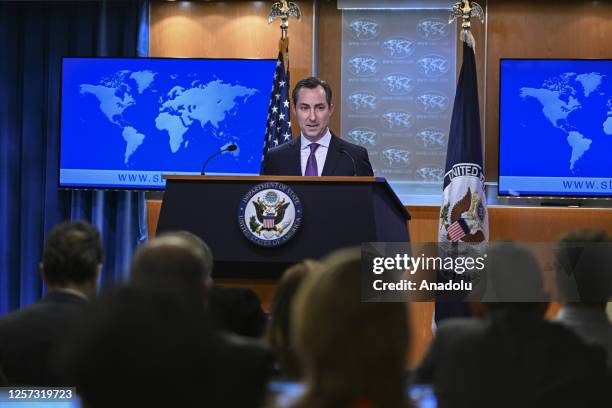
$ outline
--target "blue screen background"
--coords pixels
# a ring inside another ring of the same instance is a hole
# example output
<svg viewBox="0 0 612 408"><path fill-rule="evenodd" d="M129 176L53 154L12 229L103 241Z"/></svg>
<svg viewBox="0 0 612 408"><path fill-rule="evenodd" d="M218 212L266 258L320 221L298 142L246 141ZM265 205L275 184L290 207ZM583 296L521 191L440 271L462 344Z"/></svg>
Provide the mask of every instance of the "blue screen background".
<svg viewBox="0 0 612 408"><path fill-rule="evenodd" d="M515 190L520 194L541 193L536 185L524 190L502 183L503 176L581 178L604 178L612 176L612 161L609 156L612 149L612 61L604 60L501 60L500 102L500 194ZM610 192L595 188L588 192L568 189L546 192L552 195L609 195Z"/></svg>
<svg viewBox="0 0 612 408"><path fill-rule="evenodd" d="M224 146L233 143L238 145L238 151L223 154L210 162L206 173L245 174L259 174L269 99L276 60L161 59L63 58L60 169L101 170L113 170L127 174L148 171L163 173L182 172L199 173L205 159ZM163 182L123 185L118 179L115 184L101 179L99 184L89 176L79 180L77 172L69 179L60 171L60 186L163 187Z"/></svg>

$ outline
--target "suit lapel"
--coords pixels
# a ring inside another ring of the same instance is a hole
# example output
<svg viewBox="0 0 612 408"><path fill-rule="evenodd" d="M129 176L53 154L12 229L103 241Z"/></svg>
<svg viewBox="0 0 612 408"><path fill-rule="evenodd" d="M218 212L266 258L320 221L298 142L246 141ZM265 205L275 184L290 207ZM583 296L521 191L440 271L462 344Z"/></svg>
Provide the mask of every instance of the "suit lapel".
<svg viewBox="0 0 612 408"><path fill-rule="evenodd" d="M290 166L292 167L288 173L288 175L298 176L302 176L301 165L301 154L300 150L301 146L301 141L299 137L294 139L289 143L292 143L291 147L291 151L290 153L291 157Z"/></svg>
<svg viewBox="0 0 612 408"><path fill-rule="evenodd" d="M332 135L329 146L323 170L321 174L323 176L331 176L335 174L334 172L339 161L339 157L340 155L338 142L336 137L332 132Z"/></svg>

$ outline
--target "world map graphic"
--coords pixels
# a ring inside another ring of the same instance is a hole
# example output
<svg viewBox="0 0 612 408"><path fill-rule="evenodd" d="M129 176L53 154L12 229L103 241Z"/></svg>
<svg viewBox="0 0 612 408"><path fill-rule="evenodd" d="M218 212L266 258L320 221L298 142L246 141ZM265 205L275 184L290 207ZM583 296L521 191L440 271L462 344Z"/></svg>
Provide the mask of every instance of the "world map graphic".
<svg viewBox="0 0 612 408"><path fill-rule="evenodd" d="M606 163L609 156L608 148L612 137L612 83L606 74L598 72L566 72L559 75L544 79L539 87L523 86L516 90L521 102L508 120L516 122L514 137L522 139L523 157L528 160L530 156L525 147L529 146L540 153L539 161L555 167L559 170L566 169L557 173L569 176L599 174L602 163Z"/></svg>
<svg viewBox="0 0 612 408"><path fill-rule="evenodd" d="M60 154L62 182L77 186L82 181L87 185L131 185L164 187L163 174L199 174L206 159L225 147L235 144L237 149L222 154L209 162L206 168L207 174L259 174L266 126L266 118L275 65L275 60L136 58L66 58L63 65L62 88L62 129Z"/></svg>
<svg viewBox="0 0 612 408"><path fill-rule="evenodd" d="M80 84L80 93L84 95L91 94L98 100L100 110L111 124L116 125L125 143L124 163L129 166L131 157L146 140L146 135L139 130L139 121L149 119L152 114L141 116L136 108L125 112L128 108L137 106L136 102L138 98L154 98L157 102L158 107L153 114L156 129L167 134L169 150L175 154L180 148L189 148L189 140L183 137L192 126L203 128L208 124L214 136L220 139L224 138L225 122L228 116L235 115L239 105L255 94L258 90L217 80L206 83L195 81L186 86L174 85L165 92L161 92L156 88L152 88L150 93L145 93L152 85L158 73L148 70L139 72L121 71L110 77L101 79L98 84ZM148 106L154 101L147 101L143 105Z"/></svg>

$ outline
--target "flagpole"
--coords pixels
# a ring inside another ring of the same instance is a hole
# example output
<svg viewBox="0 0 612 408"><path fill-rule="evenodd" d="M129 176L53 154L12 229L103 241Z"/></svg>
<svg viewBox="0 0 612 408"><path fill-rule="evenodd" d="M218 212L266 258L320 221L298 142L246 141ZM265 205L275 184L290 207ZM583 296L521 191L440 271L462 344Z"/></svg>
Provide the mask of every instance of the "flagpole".
<svg viewBox="0 0 612 408"><path fill-rule="evenodd" d="M481 23L484 23L484 11L478 3L467 0L461 0L454 4L449 21L449 24L460 18L462 19L462 23L461 40L468 45L475 51L475 41L471 32L471 18L475 17L481 20Z"/></svg>
<svg viewBox="0 0 612 408"><path fill-rule="evenodd" d="M284 65L286 68L287 73L289 70L289 39L288 35L285 36L280 38L279 41L279 52L282 56Z"/></svg>
<svg viewBox="0 0 612 408"><path fill-rule="evenodd" d="M282 144L292 140L291 123L290 114L291 116L290 101L289 48L288 21L290 16L301 20L301 13L296 3L285 1L279 1L274 3L268 16L268 24L272 23L275 19L280 18L281 22L280 26L281 32L281 36L278 43L278 55L272 85L265 133L263 143L263 151L261 172L264 172L263 161L268 151Z"/></svg>
<svg viewBox="0 0 612 408"><path fill-rule="evenodd" d="M272 23L276 18L281 20L280 26L281 32L281 37L279 41L279 51L283 56L283 62L288 71L289 62L288 57L289 38L288 34L289 24L289 18L294 16L297 20L301 20L301 12L299 7L296 3L284 0L275 2L272 6L268 16L268 24Z"/></svg>

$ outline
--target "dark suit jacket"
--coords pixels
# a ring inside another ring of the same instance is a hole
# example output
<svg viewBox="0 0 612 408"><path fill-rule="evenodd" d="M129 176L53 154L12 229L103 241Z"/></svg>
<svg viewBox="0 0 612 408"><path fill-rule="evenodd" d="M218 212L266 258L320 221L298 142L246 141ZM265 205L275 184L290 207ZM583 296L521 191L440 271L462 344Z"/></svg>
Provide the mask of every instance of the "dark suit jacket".
<svg viewBox="0 0 612 408"><path fill-rule="evenodd" d="M59 292L52 292L38 302L25 308L7 315L0 320L0 364L10 385L30 385L35 386L58 385L59 379L56 365L54 361L57 348L65 338L66 334L77 324L85 309L88 302L82 298L69 293Z"/></svg>
<svg viewBox="0 0 612 408"><path fill-rule="evenodd" d="M267 317L261 306L260 300L255 292L246 288L239 288L225 287L216 285L208 290L208 297L207 314L213 326L217 329L227 331L242 336L258 338L262 336L266 326L267 321Z"/></svg>
<svg viewBox="0 0 612 408"><path fill-rule="evenodd" d="M258 408L262 406L266 391L266 386L273 373L273 354L263 342L227 333L216 333L217 339L221 341L217 347L213 346L208 349L209 353L215 356L208 362L214 377L211 387L214 391L214 398L215 402L205 406L228 408L242 408L249 407Z"/></svg>
<svg viewBox="0 0 612 408"><path fill-rule="evenodd" d="M8 382L4 373L2 369L2 367L0 367L0 387L3 387L8 386Z"/></svg>
<svg viewBox="0 0 612 408"><path fill-rule="evenodd" d="M366 149L362 147L348 142L337 137L333 133L331 138L322 174L322 176L373 176L373 171ZM275 175L302 176L300 149L301 145L300 138L296 138L289 142L283 144L268 151L263 161L261 175ZM355 160L355 169L353 163L349 155Z"/></svg>
<svg viewBox="0 0 612 408"><path fill-rule="evenodd" d="M562 327L534 317L497 315L484 320L473 318L449 319L440 324L429 350L417 370L414 383L433 383L440 408L451 407L573 407L580 406L599 407L598 402L609 401L602 393L607 393L604 385L609 379L602 350L583 344L577 336Z"/></svg>

